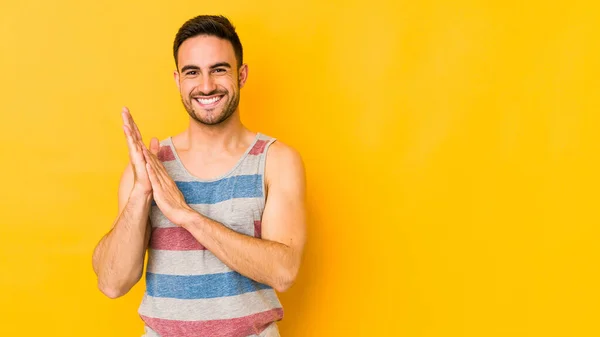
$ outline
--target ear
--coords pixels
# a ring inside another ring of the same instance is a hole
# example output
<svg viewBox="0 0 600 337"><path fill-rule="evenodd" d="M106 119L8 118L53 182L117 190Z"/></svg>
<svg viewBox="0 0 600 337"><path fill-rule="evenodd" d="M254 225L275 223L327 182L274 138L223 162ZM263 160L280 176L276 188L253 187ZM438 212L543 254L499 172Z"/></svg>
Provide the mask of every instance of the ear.
<svg viewBox="0 0 600 337"><path fill-rule="evenodd" d="M179 92L180 90L179 73L176 69L174 72L174 79L178 88Z"/></svg>
<svg viewBox="0 0 600 337"><path fill-rule="evenodd" d="M240 89L243 87L247 80L248 76L248 65L246 64L244 64L240 67L239 72L239 85Z"/></svg>

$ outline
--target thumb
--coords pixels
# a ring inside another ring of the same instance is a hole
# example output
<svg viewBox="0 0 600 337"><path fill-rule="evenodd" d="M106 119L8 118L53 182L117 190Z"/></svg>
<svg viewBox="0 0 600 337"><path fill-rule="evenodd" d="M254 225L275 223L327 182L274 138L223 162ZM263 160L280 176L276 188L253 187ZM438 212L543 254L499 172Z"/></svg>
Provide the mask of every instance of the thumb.
<svg viewBox="0 0 600 337"><path fill-rule="evenodd" d="M153 137L150 142L150 148L149 146L150 151L152 154L157 155L159 151L160 147L160 145L158 139L155 137Z"/></svg>

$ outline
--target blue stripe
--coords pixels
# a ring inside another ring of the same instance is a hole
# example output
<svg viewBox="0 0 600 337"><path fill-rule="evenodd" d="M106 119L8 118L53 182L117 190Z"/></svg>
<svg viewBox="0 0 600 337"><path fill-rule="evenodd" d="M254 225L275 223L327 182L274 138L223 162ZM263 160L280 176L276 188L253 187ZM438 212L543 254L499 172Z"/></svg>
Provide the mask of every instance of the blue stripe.
<svg viewBox="0 0 600 337"><path fill-rule="evenodd" d="M175 183L183 195L187 204L213 204L235 198L244 198L263 197L262 177L259 173L254 175L240 175L227 178L212 182L201 182L197 181L185 182L176 181ZM156 205L154 201L151 204Z"/></svg>
<svg viewBox="0 0 600 337"><path fill-rule="evenodd" d="M161 297L183 299L200 299L233 296L265 289L271 289L271 287L252 280L234 271L225 273L187 276L183 275L173 275L157 274L146 272L146 291L148 295L155 297Z"/></svg>

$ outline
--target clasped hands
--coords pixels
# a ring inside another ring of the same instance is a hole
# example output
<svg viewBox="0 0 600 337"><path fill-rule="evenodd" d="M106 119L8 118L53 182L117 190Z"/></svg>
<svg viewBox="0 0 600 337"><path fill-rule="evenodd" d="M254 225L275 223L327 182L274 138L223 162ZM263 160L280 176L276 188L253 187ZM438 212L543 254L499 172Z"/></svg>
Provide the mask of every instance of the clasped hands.
<svg viewBox="0 0 600 337"><path fill-rule="evenodd" d="M129 155L134 175L134 184L133 189L143 193L147 195L151 194L158 207L167 218L175 224L180 226L188 221L192 216L199 214L186 203L183 195L176 184L168 174L165 168L157 156L160 149L160 145L157 138L152 138L148 148L144 145L141 134L132 116L127 108L123 108L122 113L123 123L123 127L126 137L129 151Z"/></svg>

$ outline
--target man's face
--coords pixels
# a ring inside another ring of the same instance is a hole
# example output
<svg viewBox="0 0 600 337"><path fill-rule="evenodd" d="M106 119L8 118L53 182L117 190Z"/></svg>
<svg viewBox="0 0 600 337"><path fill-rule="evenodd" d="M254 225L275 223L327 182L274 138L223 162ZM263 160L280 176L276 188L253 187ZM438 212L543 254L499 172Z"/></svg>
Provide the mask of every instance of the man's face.
<svg viewBox="0 0 600 337"><path fill-rule="evenodd" d="M237 109L239 102L239 91L245 82L247 75L247 65L242 65L239 70L232 44L228 41L214 36L201 35L185 40L181 45L178 52L178 70L174 75L180 91L182 101L189 115L195 120L206 125L217 125L228 119Z"/></svg>

